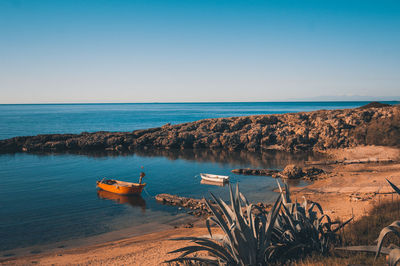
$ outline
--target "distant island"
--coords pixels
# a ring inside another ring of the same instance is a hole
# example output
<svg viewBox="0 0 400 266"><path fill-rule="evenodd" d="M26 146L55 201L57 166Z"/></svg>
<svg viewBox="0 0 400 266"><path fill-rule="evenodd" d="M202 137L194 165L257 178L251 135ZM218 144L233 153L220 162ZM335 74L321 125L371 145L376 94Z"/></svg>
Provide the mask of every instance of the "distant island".
<svg viewBox="0 0 400 266"><path fill-rule="evenodd" d="M0 152L4 153L27 152L36 152L91 151L130 151L152 149L216 149L256 151L269 150L298 151L314 151L332 148L342 148L367 145L400 146L400 106L373 102L362 107L351 109L328 110L270 115L260 115L211 119L205 119L193 122L174 125L167 124L161 127L127 132L103 132L72 134L51 134L13 138L0 140Z"/></svg>

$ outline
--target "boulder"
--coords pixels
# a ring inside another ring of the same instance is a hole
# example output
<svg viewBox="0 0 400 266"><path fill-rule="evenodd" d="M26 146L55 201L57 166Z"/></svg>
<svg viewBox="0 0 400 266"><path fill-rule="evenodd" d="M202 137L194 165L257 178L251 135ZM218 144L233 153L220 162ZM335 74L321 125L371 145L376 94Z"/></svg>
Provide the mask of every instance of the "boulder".
<svg viewBox="0 0 400 266"><path fill-rule="evenodd" d="M325 173L322 169L314 167L307 167L303 169L303 171L304 175L311 178L319 175Z"/></svg>
<svg viewBox="0 0 400 266"><path fill-rule="evenodd" d="M292 179L296 179L300 178L304 176L304 173L301 167L297 166L293 164L289 164L291 165L287 165L284 169L280 174L281 177L283 178Z"/></svg>

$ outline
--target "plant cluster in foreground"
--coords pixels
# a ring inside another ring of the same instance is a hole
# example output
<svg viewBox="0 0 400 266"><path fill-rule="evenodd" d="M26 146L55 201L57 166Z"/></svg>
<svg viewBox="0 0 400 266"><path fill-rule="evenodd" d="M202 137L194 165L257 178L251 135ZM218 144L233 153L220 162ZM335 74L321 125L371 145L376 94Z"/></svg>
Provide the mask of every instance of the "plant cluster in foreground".
<svg viewBox="0 0 400 266"><path fill-rule="evenodd" d="M226 265L269 265L273 263L283 263L290 260L305 257L311 254L317 254L326 255L332 247L340 241L338 231L348 223L351 219L342 224L332 221L328 215L324 214L320 205L314 202L310 203L305 199L303 203L291 202L288 185L286 183L284 191L279 184L280 194L272 208L268 213L254 205L249 203L243 194L239 192L238 185L234 194L230 185L230 204L229 204L211 194L217 206L206 203L213 215L206 222L210 237L182 237L173 240L190 240L193 244L169 253L181 253L180 256L166 262L175 262L187 264ZM210 226L210 222L214 223L224 232L222 237L213 237ZM197 252L205 252L209 256L202 256Z"/></svg>

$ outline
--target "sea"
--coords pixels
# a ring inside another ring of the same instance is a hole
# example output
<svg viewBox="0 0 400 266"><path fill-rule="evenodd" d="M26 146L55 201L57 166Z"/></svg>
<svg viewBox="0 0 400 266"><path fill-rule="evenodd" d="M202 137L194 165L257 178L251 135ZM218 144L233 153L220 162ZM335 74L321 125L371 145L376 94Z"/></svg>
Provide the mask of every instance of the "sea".
<svg viewBox="0 0 400 266"><path fill-rule="evenodd" d="M263 168L282 169L287 164L313 159L316 155L308 153L292 154L281 152L270 152L258 153L242 151L237 152L202 150L170 150L150 151L124 154L96 153L33 153L0 154L0 256L4 258L100 243L155 231L171 228L191 218L187 210L158 203L154 197L160 193L167 193L186 197L209 198L211 193L228 201L229 186L220 187L200 183L199 173L210 173L230 176L233 186L237 185L251 202L273 202L277 195L273 190L277 187L276 180L271 177L236 175L230 173L233 168ZM0 104L0 139L41 134L94 132L99 131L130 131L158 127L168 123L175 124L209 118L242 116L264 114L276 114L307 111L352 108L364 105L369 102L225 102L223 103L136 103L114 104ZM120 196L96 189L96 181L106 177L132 182L136 182L141 171L146 172L145 181L147 185L141 196L135 197ZM303 186L304 181L292 185Z"/></svg>

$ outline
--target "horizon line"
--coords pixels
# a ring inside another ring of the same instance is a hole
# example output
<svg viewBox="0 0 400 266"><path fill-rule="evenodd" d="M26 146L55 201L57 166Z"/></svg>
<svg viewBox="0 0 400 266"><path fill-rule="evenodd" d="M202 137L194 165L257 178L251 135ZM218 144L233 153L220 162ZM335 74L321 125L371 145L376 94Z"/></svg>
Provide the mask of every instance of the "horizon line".
<svg viewBox="0 0 400 266"><path fill-rule="evenodd" d="M192 101L162 102L155 101L153 102L55 102L33 103L0 103L0 105L64 105L62 104L68 105L91 104L191 104L214 103L287 103L291 102L298 103L313 103L346 102L395 102L400 103L400 99L398 100L376 100L372 99L370 100L293 100L261 101Z"/></svg>

